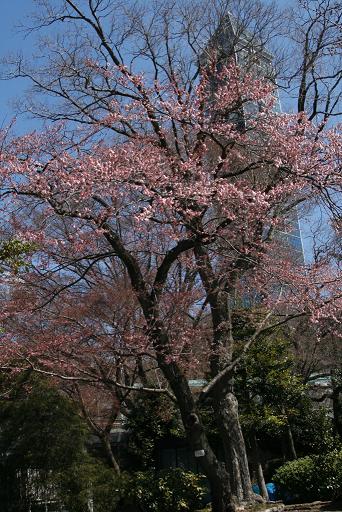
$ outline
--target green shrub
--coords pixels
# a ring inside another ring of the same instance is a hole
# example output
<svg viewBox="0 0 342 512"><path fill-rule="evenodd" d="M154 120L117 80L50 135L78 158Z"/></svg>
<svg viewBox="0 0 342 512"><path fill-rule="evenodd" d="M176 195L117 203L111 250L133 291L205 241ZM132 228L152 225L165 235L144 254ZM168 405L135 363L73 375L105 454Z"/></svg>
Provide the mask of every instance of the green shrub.
<svg viewBox="0 0 342 512"><path fill-rule="evenodd" d="M334 435L332 418L329 417L327 409L323 407L316 409L309 397L302 398L301 406L298 410L298 414L292 416L291 425L292 433L294 437L297 453L301 452L302 456L309 455L323 455L333 450L336 445L336 441Z"/></svg>
<svg viewBox="0 0 342 512"><path fill-rule="evenodd" d="M290 496L293 501L307 501L321 499L330 499L335 498L341 494L342 490L342 449L337 449L322 456L313 455L305 457L292 461L286 463L277 470L273 478L274 482L279 486L281 494L285 497Z"/></svg>
<svg viewBox="0 0 342 512"><path fill-rule="evenodd" d="M84 459L75 464L63 472L55 476L53 482L58 501L64 505L65 509L69 512L83 512L87 510L91 499L94 512L120 512L119 503L125 491L126 483L128 480L128 475L117 476L112 469L106 466L100 462L86 455Z"/></svg>
<svg viewBox="0 0 342 512"><path fill-rule="evenodd" d="M292 497L305 500L316 497L314 495L316 490L315 483L315 479L316 465L313 457L308 456L292 461L288 462L279 468L276 472L273 478L274 482L279 486L281 494L286 496L288 494Z"/></svg>
<svg viewBox="0 0 342 512"><path fill-rule="evenodd" d="M192 512L201 507L203 497L205 493L204 482L204 478L191 472L178 469L163 470L156 472L151 471L139 472L132 475L126 489L127 494L124 501L126 505L132 505L134 509L144 512ZM120 510L125 508L123 505Z"/></svg>

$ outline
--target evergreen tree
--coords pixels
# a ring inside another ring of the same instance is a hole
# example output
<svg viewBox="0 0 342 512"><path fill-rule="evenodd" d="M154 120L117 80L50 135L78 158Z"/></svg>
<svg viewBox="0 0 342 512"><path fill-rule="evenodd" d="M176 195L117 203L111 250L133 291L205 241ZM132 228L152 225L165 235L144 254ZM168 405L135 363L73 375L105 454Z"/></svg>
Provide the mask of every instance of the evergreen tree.
<svg viewBox="0 0 342 512"><path fill-rule="evenodd" d="M112 510L108 507L101 509L101 503L109 499L109 495L115 487L110 469L87 454L86 445L89 435L87 428L75 409L74 404L57 390L52 384L40 378L25 375L17 378L8 392L9 378L3 377L3 390L7 387L6 400L0 402L0 499L2 512L24 512L39 509L39 503L54 503L54 510L65 504L70 512L86 511L95 495L98 499L97 504L92 510Z"/></svg>

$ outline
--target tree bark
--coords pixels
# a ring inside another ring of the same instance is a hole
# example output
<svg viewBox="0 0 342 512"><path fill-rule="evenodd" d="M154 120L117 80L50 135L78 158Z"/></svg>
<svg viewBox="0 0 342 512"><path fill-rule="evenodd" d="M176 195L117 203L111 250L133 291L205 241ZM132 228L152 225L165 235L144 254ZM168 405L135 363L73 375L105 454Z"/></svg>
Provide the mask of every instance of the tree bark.
<svg viewBox="0 0 342 512"><path fill-rule="evenodd" d="M233 509L234 505L232 501L232 495L230 485L230 479L224 464L218 461L209 444L199 417L194 413L189 415L187 425L188 435L191 447L193 451L203 450L203 455L197 458L210 483L212 499L212 508L213 512L226 512Z"/></svg>
<svg viewBox="0 0 342 512"><path fill-rule="evenodd" d="M265 481L262 466L260 459L260 455L258 443L255 433L253 433L251 437L253 451L253 455L256 474L257 481L260 491L262 497L267 501L269 501L269 499Z"/></svg>
<svg viewBox="0 0 342 512"><path fill-rule="evenodd" d="M218 425L222 438L226 466L230 479L231 494L238 503L247 501L248 502L253 500L253 496L245 444L238 416L238 404L236 398L232 392L228 392L225 398L217 401L214 406Z"/></svg>
<svg viewBox="0 0 342 512"><path fill-rule="evenodd" d="M209 443L206 435L204 426L198 413L197 413L195 401L187 380L176 363L171 363L167 364L163 361L159 361L160 366L171 387L173 392L177 399L177 403L179 407L184 427L186 431L190 447L193 452L203 450L203 454L197 459L210 485L212 501L212 512L231 512L235 507L235 501L230 486L230 479L225 465L219 462Z"/></svg>

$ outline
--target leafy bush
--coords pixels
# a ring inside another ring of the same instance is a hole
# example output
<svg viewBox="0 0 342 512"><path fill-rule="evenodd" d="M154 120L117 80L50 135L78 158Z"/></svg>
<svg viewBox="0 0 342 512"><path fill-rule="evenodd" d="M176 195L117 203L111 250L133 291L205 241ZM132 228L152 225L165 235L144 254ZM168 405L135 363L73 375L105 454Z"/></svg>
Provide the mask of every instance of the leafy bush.
<svg viewBox="0 0 342 512"><path fill-rule="evenodd" d="M181 469L164 470L157 472L151 470L133 473L123 473L119 476L114 474L112 470L89 460L89 463L76 466L63 475L60 481L56 481L60 500L70 512L82 512L88 508L89 499L92 498L92 505L95 512L192 512L200 508L205 491L202 477Z"/></svg>
<svg viewBox="0 0 342 512"><path fill-rule="evenodd" d="M72 403L64 397L49 383L43 379L30 375L22 375L12 381L2 378L0 383L0 387L7 392L10 399L0 403L0 494L1 512L17 512L29 510L29 504L35 503L39 499L55 499L55 489L54 480L60 474L68 472L70 468L82 462L85 456L85 443L89 434L84 423L79 417Z"/></svg>
<svg viewBox="0 0 342 512"><path fill-rule="evenodd" d="M342 493L342 449L336 449L323 456L309 456L288 462L279 468L276 472L273 478L274 482L279 486L282 496L285 498L290 496L293 501L307 501L319 499L330 499L335 498Z"/></svg>
<svg viewBox="0 0 342 512"><path fill-rule="evenodd" d="M132 475L126 489L127 494L124 500L126 506L132 505L134 510L138 510L144 512L191 512L201 507L203 497L205 493L204 480L202 476L178 468L176 469L162 470L156 473L152 471L138 472ZM122 503L120 512L125 509Z"/></svg>
<svg viewBox="0 0 342 512"><path fill-rule="evenodd" d="M313 457L308 456L292 461L288 462L279 468L276 472L273 478L274 482L279 486L282 496L285 497L289 495L292 497L305 500L316 497L314 495L316 490L315 483L316 485L315 479L316 465Z"/></svg>
<svg viewBox="0 0 342 512"><path fill-rule="evenodd" d="M150 470L142 472L130 473L125 472L118 476L110 469L89 459L88 463L76 465L63 474L60 479L55 480L56 488L60 500L70 512L82 512L88 508L89 499L92 499L92 505L95 512L192 512L201 507L205 491L203 477L178 468L156 472Z"/></svg>
<svg viewBox="0 0 342 512"><path fill-rule="evenodd" d="M112 469L106 466L100 462L85 454L83 459L74 464L65 471L54 476L52 482L58 502L62 503L68 512L83 512L89 508L89 504L91 501L94 512L121 512L119 508L119 503L125 490L126 475L121 476L117 476Z"/></svg>
<svg viewBox="0 0 342 512"><path fill-rule="evenodd" d="M337 444L334 435L332 418L327 414L327 409L322 407L318 409L314 407L311 400L306 396L302 401L299 413L292 418L291 425L292 433L294 437L297 451L303 455L324 454L333 450Z"/></svg>

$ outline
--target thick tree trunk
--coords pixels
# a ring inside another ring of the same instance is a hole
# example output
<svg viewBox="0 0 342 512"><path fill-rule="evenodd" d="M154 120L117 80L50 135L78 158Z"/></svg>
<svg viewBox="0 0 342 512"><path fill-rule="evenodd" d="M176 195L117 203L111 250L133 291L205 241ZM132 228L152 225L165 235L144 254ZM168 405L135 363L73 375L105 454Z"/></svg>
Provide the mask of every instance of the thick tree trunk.
<svg viewBox="0 0 342 512"><path fill-rule="evenodd" d="M216 402L214 407L216 415L217 423L219 427L223 443L225 459L225 463L230 479L231 494L235 499L237 503L253 501L253 496L245 444L238 416L238 404L233 392L228 392L225 398Z"/></svg>
<svg viewBox="0 0 342 512"><path fill-rule="evenodd" d="M196 413L191 413L188 418L187 425L188 436L191 447L209 481L211 490L212 502L212 512L227 512L232 510L234 506L232 502L232 495L230 485L230 479L224 464L218 461L209 444L201 423L199 418Z"/></svg>
<svg viewBox="0 0 342 512"><path fill-rule="evenodd" d="M210 481L212 500L211 507L212 505L212 512L233 512L235 508L235 504L232 502L229 483L229 478L225 468L223 464L220 464L220 468L218 470L216 475Z"/></svg>
<svg viewBox="0 0 342 512"><path fill-rule="evenodd" d="M210 485L212 498L212 512L231 512L238 503L253 501L253 496L245 444L238 416L238 404L233 392L228 392L224 399L217 400L214 407L217 420L221 433L224 448L225 460L224 464L219 462L209 443L200 417L197 412L195 402L186 378L178 367L176 363L166 364L162 361L158 362L176 397L191 448L198 456L198 460L204 473L208 479Z"/></svg>
<svg viewBox="0 0 342 512"><path fill-rule="evenodd" d="M267 501L269 500L268 494L264 477L262 466L260 459L260 455L258 443L257 439L255 434L252 434L251 438L253 450L253 455L254 463L256 474L257 481L260 491L262 497Z"/></svg>
<svg viewBox="0 0 342 512"><path fill-rule="evenodd" d="M209 482L211 491L212 503L212 512L231 512L234 508L235 504L230 486L230 479L224 464L219 462L209 443L200 417L197 413L195 402L186 378L178 367L176 363L164 364L166 363L160 359L159 364L172 389L177 399L177 403L180 410L183 424L186 431L190 446L200 465L202 470Z"/></svg>

